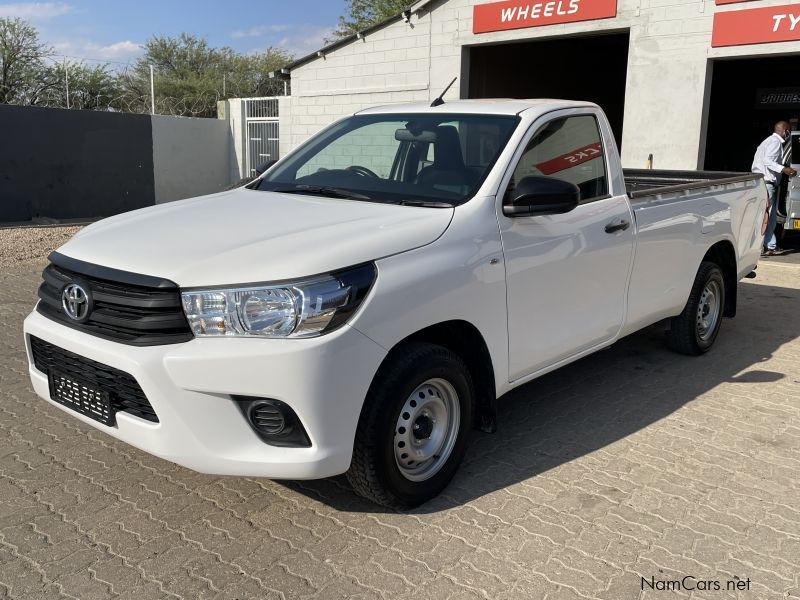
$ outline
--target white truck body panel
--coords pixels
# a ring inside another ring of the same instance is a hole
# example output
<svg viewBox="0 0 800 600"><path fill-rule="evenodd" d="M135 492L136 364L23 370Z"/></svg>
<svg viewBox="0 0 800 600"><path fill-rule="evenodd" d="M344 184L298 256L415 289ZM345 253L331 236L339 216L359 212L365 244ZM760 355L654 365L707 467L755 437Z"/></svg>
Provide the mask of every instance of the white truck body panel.
<svg viewBox="0 0 800 600"><path fill-rule="evenodd" d="M176 345L136 348L105 340L61 326L34 311L25 321L25 332L87 358L110 365L135 377L160 419L155 423L118 411L116 427L108 427L50 400L48 377L30 364L30 375L34 391L52 405L122 441L164 459L203 473L299 479L314 479L342 473L349 467L354 433L363 401L363 394L386 353L384 349L348 325L327 336L306 340L211 339ZM240 412L229 400L231 394L263 395L268 388L270 397L289 402L305 425L313 446L309 448L283 448L267 445L255 436Z"/></svg>
<svg viewBox="0 0 800 600"><path fill-rule="evenodd" d="M436 240L447 227L452 217L453 210L431 211L425 208L396 206L337 199L271 194L241 188L233 191L138 210L106 219L84 229L61 249L64 254L76 259L138 273L145 273L175 281L183 287L235 284L277 281L318 274L416 248ZM169 240L168 244L150 241Z"/></svg>
<svg viewBox="0 0 800 600"><path fill-rule="evenodd" d="M25 334L131 374L138 381L161 420L156 424L119 412L117 427L106 427L73 412L79 419L141 449L196 470L211 473L289 478L317 478L343 473L350 463L356 424L371 382L388 352L411 335L433 325L454 321L467 322L481 334L491 358L496 396L660 320L681 313L703 257L718 241L733 245L738 279L757 266L766 193L763 182L720 185L682 193L668 192L629 202L618 153L602 110L588 102L540 101L449 102L447 112L519 115L520 123L472 200L451 208L424 208L255 191L243 189L120 215L87 228L59 250L68 257L120 270L167 278L186 289L299 279L374 260L378 275L366 299L344 327L321 337L305 339L197 339L174 345L134 348L68 328L34 312L25 320ZM549 120L567 114L594 114L601 126L609 185L609 195L565 214L511 219L503 213L503 194L528 140ZM311 440L311 448L277 448L261 442L230 399L234 395L269 397L284 401L296 411ZM34 366L28 345L31 377L36 393L50 402L47 376ZM369 114L437 111L426 105L376 107ZM623 219L630 221L629 229L608 234L603 227Z"/></svg>
<svg viewBox="0 0 800 600"><path fill-rule="evenodd" d="M747 183L712 186L710 190L696 190L679 194L655 195L633 205L637 226L636 256L628 294L628 311L622 335L626 335L654 322L675 315L684 305L700 262L710 247L721 241L728 241L735 247L737 258L737 273L739 280L752 271L758 263L763 238L760 226L765 207L766 189L762 181L757 185ZM722 194L729 199L726 203L718 199Z"/></svg>

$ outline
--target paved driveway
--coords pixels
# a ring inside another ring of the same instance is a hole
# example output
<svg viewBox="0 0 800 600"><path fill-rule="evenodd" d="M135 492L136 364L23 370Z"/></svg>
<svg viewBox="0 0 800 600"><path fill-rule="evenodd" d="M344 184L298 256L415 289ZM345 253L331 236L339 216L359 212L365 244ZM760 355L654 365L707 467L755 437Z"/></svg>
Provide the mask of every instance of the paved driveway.
<svg viewBox="0 0 800 600"><path fill-rule="evenodd" d="M476 434L460 473L443 496L409 515L384 512L353 496L341 479L299 484L199 475L140 452L80 423L36 398L29 390L20 330L38 284L38 268L27 266L0 275L0 597L27 600L42 598L313 598L458 599L693 598L800 598L800 265L764 264L757 280L742 284L739 318L726 322L715 352L698 360L669 353L655 328L639 333L609 349L515 391L501 401L499 434ZM715 580L723 590L663 591L688 575L684 583Z"/></svg>

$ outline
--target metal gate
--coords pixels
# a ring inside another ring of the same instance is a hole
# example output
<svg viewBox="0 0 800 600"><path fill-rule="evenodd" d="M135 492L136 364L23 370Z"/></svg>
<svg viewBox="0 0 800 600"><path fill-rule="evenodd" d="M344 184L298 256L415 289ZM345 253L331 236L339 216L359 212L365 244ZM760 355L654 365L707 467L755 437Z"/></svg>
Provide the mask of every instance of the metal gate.
<svg viewBox="0 0 800 600"><path fill-rule="evenodd" d="M247 172L251 177L256 175L256 167L268 161L279 159L279 111L277 98L251 98L245 100L245 112L247 141L246 146L246 164Z"/></svg>

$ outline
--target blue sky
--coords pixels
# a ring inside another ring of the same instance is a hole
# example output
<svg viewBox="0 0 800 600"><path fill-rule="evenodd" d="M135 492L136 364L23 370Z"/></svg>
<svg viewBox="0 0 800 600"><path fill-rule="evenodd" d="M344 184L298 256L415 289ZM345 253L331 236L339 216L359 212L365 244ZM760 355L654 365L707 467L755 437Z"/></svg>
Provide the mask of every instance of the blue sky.
<svg viewBox="0 0 800 600"><path fill-rule="evenodd" d="M20 17L29 21L39 30L42 41L52 46L57 53L74 57L127 63L142 53L140 47L151 35L175 35L184 32L205 36L214 46L229 46L241 52L252 52L272 46L283 47L300 57L321 47L324 38L330 35L345 7L345 0L268 0L262 1L222 0L218 1L154 0L67 0L63 2L6 2L0 0L0 17Z"/></svg>

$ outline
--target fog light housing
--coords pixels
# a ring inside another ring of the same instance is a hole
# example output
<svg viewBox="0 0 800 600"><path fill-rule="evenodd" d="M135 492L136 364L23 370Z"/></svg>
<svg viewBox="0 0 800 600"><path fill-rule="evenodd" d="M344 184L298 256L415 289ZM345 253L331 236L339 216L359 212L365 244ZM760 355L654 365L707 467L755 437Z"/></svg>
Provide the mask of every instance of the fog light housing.
<svg viewBox="0 0 800 600"><path fill-rule="evenodd" d="M311 443L305 430L293 409L283 402L275 399L240 396L233 396L249 425L259 438L267 444L280 447L310 447Z"/></svg>
<svg viewBox="0 0 800 600"><path fill-rule="evenodd" d="M279 435L286 430L286 420L282 411L272 402L260 402L252 403L248 411L250 420L253 427L260 433L270 436Z"/></svg>

